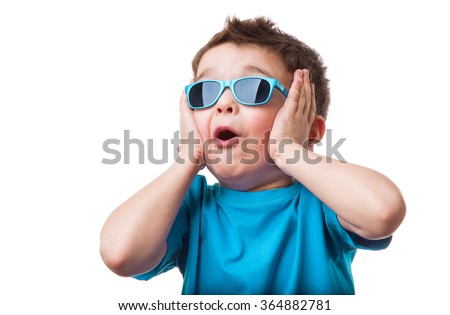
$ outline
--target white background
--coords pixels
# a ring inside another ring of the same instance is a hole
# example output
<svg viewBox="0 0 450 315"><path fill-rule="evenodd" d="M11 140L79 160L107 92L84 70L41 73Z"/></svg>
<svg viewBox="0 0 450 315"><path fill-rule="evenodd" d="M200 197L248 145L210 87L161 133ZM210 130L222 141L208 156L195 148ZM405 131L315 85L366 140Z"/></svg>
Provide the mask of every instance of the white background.
<svg viewBox="0 0 450 315"><path fill-rule="evenodd" d="M236 15L243 18L264 15L275 21L281 29L298 37L320 53L328 66L332 97L327 128L333 129L333 139L348 138L339 150L346 160L376 169L390 177L402 190L408 206L407 216L388 249L380 252L359 251L353 265L357 296L331 298L335 314L372 314L414 311L441 314L450 307L446 300L449 280L448 205L449 150L447 125L450 54L448 43L450 25L444 1L220 1L2 1L0 5L0 245L0 312L6 314L119 314L117 302L147 302L180 298L181 277L177 269L148 282L121 278L110 272L102 262L98 253L100 230L105 219L115 207L164 170L169 165L139 164L135 154L130 164L104 165L102 158L112 158L102 150L103 141L109 138L123 139L124 130L130 130L131 136L142 140L153 139L159 148L163 138L171 139L178 128L178 100L183 87L191 78L190 62L197 50L216 32L220 30L227 15Z"/></svg>

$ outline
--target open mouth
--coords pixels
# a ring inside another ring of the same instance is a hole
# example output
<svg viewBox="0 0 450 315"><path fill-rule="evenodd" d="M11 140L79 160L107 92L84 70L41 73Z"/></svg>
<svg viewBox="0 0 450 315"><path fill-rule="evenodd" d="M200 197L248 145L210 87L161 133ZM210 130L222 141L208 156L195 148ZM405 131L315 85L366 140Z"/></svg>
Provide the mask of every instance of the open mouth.
<svg viewBox="0 0 450 315"><path fill-rule="evenodd" d="M232 131L227 129L225 130L220 130L217 135L217 138L220 140L224 141L229 140L238 136Z"/></svg>
<svg viewBox="0 0 450 315"><path fill-rule="evenodd" d="M222 144L227 144L231 145L238 142L239 140L239 136L235 131L228 127L219 127L214 133L214 138L219 142Z"/></svg>

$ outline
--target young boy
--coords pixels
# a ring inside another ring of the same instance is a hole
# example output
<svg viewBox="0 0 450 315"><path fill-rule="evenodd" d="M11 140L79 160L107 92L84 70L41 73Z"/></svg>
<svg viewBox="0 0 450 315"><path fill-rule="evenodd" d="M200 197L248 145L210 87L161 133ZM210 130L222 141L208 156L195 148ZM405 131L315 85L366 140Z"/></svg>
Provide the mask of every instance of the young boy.
<svg viewBox="0 0 450 315"><path fill-rule="evenodd" d="M350 264L358 248L377 250L386 248L405 215L405 203L397 187L386 176L367 168L323 157L313 152L313 144L323 137L329 98L328 82L322 60L316 52L297 39L281 31L267 18L245 20L230 17L222 31L217 34L198 52L193 61L194 79L182 95L180 105L181 112L179 158L162 174L117 208L106 221L101 234L101 255L106 265L117 274L145 280L178 266L184 278L182 294L355 294ZM209 186L203 176L196 175L203 165L217 178L219 183Z"/></svg>

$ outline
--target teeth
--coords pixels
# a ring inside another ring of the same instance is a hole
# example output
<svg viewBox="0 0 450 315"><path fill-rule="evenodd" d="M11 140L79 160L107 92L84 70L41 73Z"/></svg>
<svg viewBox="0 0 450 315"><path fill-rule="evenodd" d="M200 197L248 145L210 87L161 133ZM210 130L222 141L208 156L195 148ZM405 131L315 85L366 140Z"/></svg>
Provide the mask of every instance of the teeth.
<svg viewBox="0 0 450 315"><path fill-rule="evenodd" d="M229 140L237 136L235 133L229 130L223 130L218 133L218 137L221 140Z"/></svg>

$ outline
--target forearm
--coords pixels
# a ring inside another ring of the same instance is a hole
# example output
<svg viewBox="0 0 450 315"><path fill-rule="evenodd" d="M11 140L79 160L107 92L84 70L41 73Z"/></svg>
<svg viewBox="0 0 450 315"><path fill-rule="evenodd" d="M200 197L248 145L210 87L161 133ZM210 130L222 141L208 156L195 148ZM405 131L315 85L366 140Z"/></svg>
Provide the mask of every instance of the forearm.
<svg viewBox="0 0 450 315"><path fill-rule="evenodd" d="M102 230L100 240L100 247L101 255L106 265L116 273L125 276L129 276L145 272L153 268L166 253L166 239L186 193L200 166L192 163L174 163L160 176L139 191L118 207L107 219Z"/></svg>
<svg viewBox="0 0 450 315"><path fill-rule="evenodd" d="M344 228L366 238L373 239L382 238L388 236L394 232L400 224L405 214L405 204L402 196L395 184L382 174L368 168L321 156L297 144L293 144L284 147L284 152L278 154L275 160L278 166L286 173L298 180L329 207L334 210Z"/></svg>

